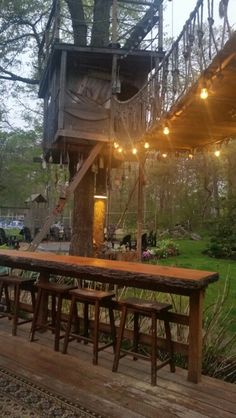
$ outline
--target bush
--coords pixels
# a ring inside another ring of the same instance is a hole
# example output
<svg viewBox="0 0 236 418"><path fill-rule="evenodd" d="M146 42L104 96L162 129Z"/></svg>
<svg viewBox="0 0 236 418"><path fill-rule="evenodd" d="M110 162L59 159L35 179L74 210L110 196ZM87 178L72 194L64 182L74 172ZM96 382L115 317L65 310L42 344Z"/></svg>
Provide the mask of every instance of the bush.
<svg viewBox="0 0 236 418"><path fill-rule="evenodd" d="M227 381L232 383L236 383L236 334L229 335L228 331L230 323L234 321L230 319L230 314L232 307L228 306L228 297L230 289L229 277L227 277L223 292L218 295L216 302L205 311L204 316L203 358L202 370L204 374ZM225 304L228 308L227 313L225 313Z"/></svg>
<svg viewBox="0 0 236 418"><path fill-rule="evenodd" d="M205 251L209 256L217 258L229 258L236 259L236 228L234 220L231 216L226 216L221 218L216 225L214 233L210 241L209 247Z"/></svg>
<svg viewBox="0 0 236 418"><path fill-rule="evenodd" d="M157 258L159 259L166 258L173 256L179 255L179 249L177 244L171 239L167 239L160 241L157 243L157 247L152 250L152 254Z"/></svg>

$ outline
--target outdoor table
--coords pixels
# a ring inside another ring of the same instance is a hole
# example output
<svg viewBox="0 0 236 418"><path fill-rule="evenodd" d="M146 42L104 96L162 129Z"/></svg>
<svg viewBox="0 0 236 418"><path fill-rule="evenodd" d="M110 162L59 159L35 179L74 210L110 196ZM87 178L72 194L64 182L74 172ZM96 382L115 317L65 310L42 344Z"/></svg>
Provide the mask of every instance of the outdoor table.
<svg viewBox="0 0 236 418"><path fill-rule="evenodd" d="M52 253L9 250L0 250L0 265L20 269L39 272L39 281L43 282L48 281L51 274L90 280L149 290L188 296L189 298L189 317L188 321L189 327L188 366L188 380L196 383L200 381L201 377L202 355L202 327L204 291L210 283L217 281L219 277L218 273L198 270L161 266L141 263L127 262L67 255L57 255Z"/></svg>

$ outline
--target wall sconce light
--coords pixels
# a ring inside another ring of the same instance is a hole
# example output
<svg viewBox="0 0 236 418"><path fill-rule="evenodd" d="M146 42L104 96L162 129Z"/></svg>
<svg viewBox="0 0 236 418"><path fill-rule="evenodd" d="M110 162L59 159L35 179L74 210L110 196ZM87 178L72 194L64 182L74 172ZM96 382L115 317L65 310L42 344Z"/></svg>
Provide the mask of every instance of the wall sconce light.
<svg viewBox="0 0 236 418"><path fill-rule="evenodd" d="M202 87L200 93L200 97L202 100L206 100L208 98L209 92L208 94L208 89L206 87Z"/></svg>
<svg viewBox="0 0 236 418"><path fill-rule="evenodd" d="M96 199L106 199L109 198L105 195L99 194L95 194L94 197Z"/></svg>

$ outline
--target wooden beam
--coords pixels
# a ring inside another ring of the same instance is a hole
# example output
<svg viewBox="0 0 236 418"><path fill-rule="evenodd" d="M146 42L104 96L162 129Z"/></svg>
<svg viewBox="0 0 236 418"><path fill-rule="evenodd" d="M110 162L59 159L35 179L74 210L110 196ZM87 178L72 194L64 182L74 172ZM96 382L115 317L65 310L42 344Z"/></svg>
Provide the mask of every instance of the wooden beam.
<svg viewBox="0 0 236 418"><path fill-rule="evenodd" d="M99 132L90 132L78 130L63 129L59 129L56 133L54 140L54 142L58 142L60 138L65 138L63 137L69 138L73 138L78 139L78 144L80 140L84 140L104 142L108 142L108 135L97 133Z"/></svg>
<svg viewBox="0 0 236 418"><path fill-rule="evenodd" d="M64 125L64 111L65 99L66 79L66 73L67 57L67 53L66 51L62 51L61 59L60 74L60 81L59 100L59 104L58 123L58 129L63 129Z"/></svg>

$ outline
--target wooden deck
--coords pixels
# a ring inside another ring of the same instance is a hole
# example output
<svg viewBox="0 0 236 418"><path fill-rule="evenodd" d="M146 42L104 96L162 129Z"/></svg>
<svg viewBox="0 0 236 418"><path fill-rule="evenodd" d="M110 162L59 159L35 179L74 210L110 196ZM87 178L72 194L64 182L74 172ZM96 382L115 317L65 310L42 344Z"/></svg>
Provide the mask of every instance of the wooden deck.
<svg viewBox="0 0 236 418"><path fill-rule="evenodd" d="M0 364L20 373L36 382L54 390L70 399L81 403L107 418L167 418L171 417L192 418L208 417L217 418L228 418L236 417L236 385L230 384L211 378L203 376L201 383L197 384L186 381L186 371L178 368L175 374L170 373L168 366L158 372L158 382L156 387L150 386L150 364L141 360L135 361L128 357L121 360L118 374L111 372L113 357L112 351L99 353L99 366L93 366L91 346L74 342L70 343L67 356L52 350L53 341L50 333L39 334L40 339L32 343L28 342L29 324L18 327L18 337L11 337L11 322L2 318L0 322Z"/></svg>

